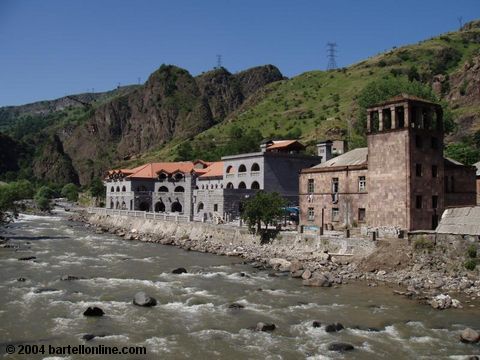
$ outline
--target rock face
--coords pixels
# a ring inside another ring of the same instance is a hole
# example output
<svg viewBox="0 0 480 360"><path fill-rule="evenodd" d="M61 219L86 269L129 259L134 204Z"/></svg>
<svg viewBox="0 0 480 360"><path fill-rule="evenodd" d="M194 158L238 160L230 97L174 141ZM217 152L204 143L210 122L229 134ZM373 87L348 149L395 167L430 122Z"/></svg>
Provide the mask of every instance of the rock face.
<svg viewBox="0 0 480 360"><path fill-rule="evenodd" d="M93 317L100 317L104 315L104 311L100 308L96 307L88 307L83 314L84 316Z"/></svg>
<svg viewBox="0 0 480 360"><path fill-rule="evenodd" d="M460 336L460 340L465 343L475 343L479 342L480 338L480 334L476 331L470 328L467 328L463 330Z"/></svg>
<svg viewBox="0 0 480 360"><path fill-rule="evenodd" d="M133 300L133 304L138 306L147 307L151 307L156 305L158 301L154 298L149 296L144 292L139 292L137 293L136 293Z"/></svg>

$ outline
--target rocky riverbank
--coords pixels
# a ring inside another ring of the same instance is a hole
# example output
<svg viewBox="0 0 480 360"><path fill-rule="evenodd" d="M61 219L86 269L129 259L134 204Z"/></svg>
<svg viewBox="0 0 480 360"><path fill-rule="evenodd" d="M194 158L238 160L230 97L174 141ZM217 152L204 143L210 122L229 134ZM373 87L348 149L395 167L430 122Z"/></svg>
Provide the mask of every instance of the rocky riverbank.
<svg viewBox="0 0 480 360"><path fill-rule="evenodd" d="M320 286L325 287L336 286L352 281L364 281L370 286L386 285L392 287L395 293L427 304L437 309L442 309L466 306L477 307L480 296L480 281L478 277L478 270L469 271L464 268L461 259L449 258L445 249L421 248L402 239L382 240L378 241L374 252L366 256L347 256L330 253L326 250L318 252L309 251L295 243L290 245L271 243L263 244L259 241L230 242L210 236L202 238L168 233L154 233L135 228L113 226L109 216L101 216L84 213L77 213L72 216L72 220L85 222L87 227L93 227L97 233L109 232L128 240L136 240L176 246L188 250L230 256L239 256L257 268L272 269L271 276L289 275L302 281L305 286Z"/></svg>

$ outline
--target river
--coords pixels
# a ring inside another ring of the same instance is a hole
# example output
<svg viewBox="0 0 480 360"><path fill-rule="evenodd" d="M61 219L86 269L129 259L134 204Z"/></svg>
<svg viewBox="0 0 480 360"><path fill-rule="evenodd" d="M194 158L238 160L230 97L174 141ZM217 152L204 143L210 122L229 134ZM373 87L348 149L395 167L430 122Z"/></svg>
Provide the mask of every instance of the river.
<svg viewBox="0 0 480 360"><path fill-rule="evenodd" d="M479 310L473 307L440 311L393 294L391 289L383 287L368 288L363 284L349 284L334 288L309 288L301 286L301 281L285 276L269 277L269 271L261 271L243 263L240 259L186 251L174 247L136 241L127 241L109 234L97 234L80 223L69 222L64 212L47 217L21 215L17 222L2 231L17 248L0 248L0 322L1 356L10 359L50 358L48 355L26 356L5 354L6 345L30 344L60 346L71 345L146 346L147 355L133 355L111 356L117 359L364 359L460 359L479 352L479 346L462 344L458 335L465 327L480 328ZM158 305L149 309L132 305L133 295L142 290L158 300ZM349 342L356 350L343 354L327 351L331 342ZM260 321L274 323L278 327L272 332L256 332L248 329ZM87 306L99 306L106 314L99 318L89 318L82 315ZM338 333L325 333L325 324L341 322L346 328ZM90 359L102 357L71 355L56 358L75 359ZM188 270L187 274L175 275L170 272L180 266ZM72 281L61 281L63 274L84 278ZM103 335L87 342L81 339L84 334ZM243 305L244 309L232 310L227 307L234 302ZM35 261L19 261L18 257L36 256ZM312 328L312 320L319 320L322 327ZM16 281L22 277L27 281Z"/></svg>

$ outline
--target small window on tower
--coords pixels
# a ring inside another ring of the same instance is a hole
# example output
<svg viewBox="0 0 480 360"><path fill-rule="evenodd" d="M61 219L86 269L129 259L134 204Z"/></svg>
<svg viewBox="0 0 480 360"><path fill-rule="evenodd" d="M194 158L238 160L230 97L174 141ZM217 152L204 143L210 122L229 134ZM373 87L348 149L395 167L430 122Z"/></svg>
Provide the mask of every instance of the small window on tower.
<svg viewBox="0 0 480 360"><path fill-rule="evenodd" d="M417 177L421 177L422 175L422 165L420 164L416 164L416 175Z"/></svg>
<svg viewBox="0 0 480 360"><path fill-rule="evenodd" d="M438 174L438 167L436 165L432 165L432 178L436 178Z"/></svg>
<svg viewBox="0 0 480 360"><path fill-rule="evenodd" d="M416 198L416 207L417 209L421 209L422 207L422 197L421 195L417 195Z"/></svg>
<svg viewBox="0 0 480 360"><path fill-rule="evenodd" d="M340 216L339 212L339 208L332 208L332 221L336 221L335 222L339 221Z"/></svg>
<svg viewBox="0 0 480 360"><path fill-rule="evenodd" d="M365 192L366 190L366 177L364 176L360 176L358 179L358 191L361 192Z"/></svg>
<svg viewBox="0 0 480 360"><path fill-rule="evenodd" d="M437 209L438 205L438 197L439 196L435 195L433 196L432 197L432 209Z"/></svg>
<svg viewBox="0 0 480 360"><path fill-rule="evenodd" d="M431 148L433 149L437 149L439 148L438 139L439 138L433 137L431 139Z"/></svg>
<svg viewBox="0 0 480 360"><path fill-rule="evenodd" d="M366 209L364 208L359 208L358 211L358 221L361 222L365 222L366 214Z"/></svg>
<svg viewBox="0 0 480 360"><path fill-rule="evenodd" d="M308 210L308 221L314 221L315 217L314 209L313 207L309 207Z"/></svg>
<svg viewBox="0 0 480 360"><path fill-rule="evenodd" d="M308 179L308 187L307 192L310 193L314 193L314 179Z"/></svg>
<svg viewBox="0 0 480 360"><path fill-rule="evenodd" d="M420 148L421 149L423 145L422 137L420 135L416 135L415 140L415 142L416 148Z"/></svg>

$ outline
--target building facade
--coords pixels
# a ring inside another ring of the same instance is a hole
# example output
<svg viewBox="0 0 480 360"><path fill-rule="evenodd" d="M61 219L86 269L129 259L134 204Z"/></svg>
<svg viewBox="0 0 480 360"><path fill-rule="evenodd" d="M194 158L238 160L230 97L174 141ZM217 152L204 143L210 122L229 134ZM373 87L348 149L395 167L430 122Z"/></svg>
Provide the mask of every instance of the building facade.
<svg viewBox="0 0 480 360"><path fill-rule="evenodd" d="M393 233L403 230L432 229L436 227L443 210L447 207L476 204L475 169L443 157L443 141L444 137L442 109L439 105L414 97L403 95L368 109L367 122L367 147L353 150L337 157L328 159L330 142L324 143L326 158L321 164L302 171L300 182L300 220L302 225L316 228L330 224L334 227L368 226L374 228L391 229Z"/></svg>

